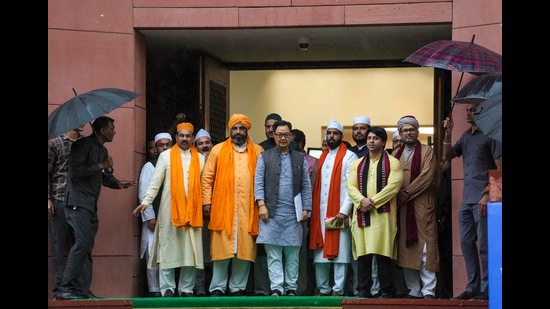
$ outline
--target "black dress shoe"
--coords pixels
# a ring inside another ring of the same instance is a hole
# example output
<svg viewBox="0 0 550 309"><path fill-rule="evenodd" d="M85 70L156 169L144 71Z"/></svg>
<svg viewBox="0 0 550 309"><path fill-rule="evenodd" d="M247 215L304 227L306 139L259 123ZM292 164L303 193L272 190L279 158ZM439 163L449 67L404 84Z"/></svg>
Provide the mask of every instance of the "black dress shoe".
<svg viewBox="0 0 550 309"><path fill-rule="evenodd" d="M99 299L103 297L100 297L96 296L90 291L88 291L88 293L84 295L81 295L80 298L85 299Z"/></svg>
<svg viewBox="0 0 550 309"><path fill-rule="evenodd" d="M232 292L231 291L231 296L246 296L246 291L242 290L238 290L240 291Z"/></svg>
<svg viewBox="0 0 550 309"><path fill-rule="evenodd" d="M378 298L394 298L394 297L393 293L387 292L383 292L379 293L379 294Z"/></svg>
<svg viewBox="0 0 550 309"><path fill-rule="evenodd" d="M159 292L150 292L149 295L151 297L162 297L162 294Z"/></svg>
<svg viewBox="0 0 550 309"><path fill-rule="evenodd" d="M424 299L435 299L435 296L430 294L426 294L428 295L424 295L423 298Z"/></svg>
<svg viewBox="0 0 550 309"><path fill-rule="evenodd" d="M171 290L169 289L164 293L163 297L174 297L174 292Z"/></svg>
<svg viewBox="0 0 550 309"><path fill-rule="evenodd" d="M192 293L190 292L179 292L179 297L194 297L196 296Z"/></svg>
<svg viewBox="0 0 550 309"><path fill-rule="evenodd" d="M482 292L477 295L471 298L473 300L488 300L488 293L486 292Z"/></svg>
<svg viewBox="0 0 550 309"><path fill-rule="evenodd" d="M470 292L466 291L464 292L456 297L455 297L451 299L460 300L467 300L471 299L476 295Z"/></svg>
<svg viewBox="0 0 550 309"><path fill-rule="evenodd" d="M213 290L210 294L211 297L218 297L225 296L225 293L223 291L216 289L217 290Z"/></svg>
<svg viewBox="0 0 550 309"><path fill-rule="evenodd" d="M370 292L360 291L359 291L357 295L357 297L362 298L373 298L373 296Z"/></svg>
<svg viewBox="0 0 550 309"><path fill-rule="evenodd" d="M83 297L76 294L70 293L57 293L56 297L54 298L57 300L67 300L80 299Z"/></svg>
<svg viewBox="0 0 550 309"><path fill-rule="evenodd" d="M420 299L423 297L419 297L408 294L407 294L404 296L400 298L407 299Z"/></svg>

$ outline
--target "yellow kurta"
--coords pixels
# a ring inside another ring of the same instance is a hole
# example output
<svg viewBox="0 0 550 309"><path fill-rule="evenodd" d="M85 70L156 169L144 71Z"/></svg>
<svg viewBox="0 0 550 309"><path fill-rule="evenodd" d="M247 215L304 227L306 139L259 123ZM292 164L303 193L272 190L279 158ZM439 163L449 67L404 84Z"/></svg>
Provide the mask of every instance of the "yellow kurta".
<svg viewBox="0 0 550 309"><path fill-rule="evenodd" d="M160 154L142 204L150 205L158 193L160 186L163 185L159 209L157 216L157 223L155 227L151 256L147 266L148 268L157 267L164 269L177 268L185 266L193 266L199 269L204 269L203 257L202 234L202 227L197 227L193 228L189 227L185 229L172 225L171 210L170 179L170 151L165 151ZM191 156L190 150L184 151L180 149L180 151L184 173L185 192L188 196L188 179ZM199 153L199 159L201 170L203 169L205 162L204 156ZM198 206L202 208L202 204Z"/></svg>
<svg viewBox="0 0 550 309"><path fill-rule="evenodd" d="M248 165L248 160L256 160L262 151L263 153L263 148L257 144L253 143L257 156L250 159L248 151L238 152L233 144L234 168L235 177L234 186L234 205L227 205L227 207L233 207L235 221L232 224L232 232L230 236L224 231L210 231L211 240L210 251L212 261L226 259L236 257L240 259L255 262L257 250L255 241L255 237L251 236L248 232L251 191L254 181L250 176ZM212 193L216 179L216 172L219 156L223 143L219 143L214 146L209 155L202 174L202 192L203 204L211 204L212 200Z"/></svg>
<svg viewBox="0 0 550 309"><path fill-rule="evenodd" d="M432 147L422 144L421 164L420 173L411 184L410 181L412 158L405 165L404 160L404 155L401 156L400 161L403 167L403 179L402 188L410 193L409 199L414 199L418 241L414 243L410 246L406 248L406 219L407 207L406 203L400 207L399 212L398 224L400 232L398 239L398 266L413 269L420 270L424 242L426 245L427 252L426 261L426 269L435 272L439 271L440 266L437 233L436 202L436 190L435 179L438 168L436 157Z"/></svg>
<svg viewBox="0 0 550 309"><path fill-rule="evenodd" d="M357 215L354 215L351 223L352 243L352 253L355 260L360 256L368 254L377 254L389 257L393 259L397 259L397 251L395 245L395 239L397 231L396 204L396 195L401 187L403 176L402 169L400 163L397 159L390 155L389 157L390 167L390 172L386 186L380 192L376 193L377 167L380 156L375 161L371 161L369 165L367 188L367 197L374 199L376 209L390 201L390 212L380 213L374 210L370 211L370 226L364 227L358 227L357 220ZM354 205L354 213L360 208L360 201L364 197L359 190L357 173L357 169L359 164L363 158L359 158L352 163L348 177L347 184L348 193Z"/></svg>

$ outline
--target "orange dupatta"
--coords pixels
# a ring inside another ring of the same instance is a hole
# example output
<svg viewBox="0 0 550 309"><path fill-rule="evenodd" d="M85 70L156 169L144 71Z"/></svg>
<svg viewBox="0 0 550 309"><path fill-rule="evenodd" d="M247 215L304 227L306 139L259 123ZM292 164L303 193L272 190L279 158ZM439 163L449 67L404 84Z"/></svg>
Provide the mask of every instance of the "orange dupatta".
<svg viewBox="0 0 550 309"><path fill-rule="evenodd" d="M329 151L328 147L322 152L317 165L316 174L314 182L312 208L310 222L310 242L309 249L318 249L324 246L323 257L330 260L338 257L339 247L339 241L340 229L325 229L325 240L323 244L321 220L320 215L320 205L321 183L322 174L321 170L325 159ZM340 189L342 166L342 162L347 150L346 144L341 143L335 158L335 164L332 171L330 187L329 186L328 202L326 216L334 216L340 211Z"/></svg>
<svg viewBox="0 0 550 309"><path fill-rule="evenodd" d="M211 206L209 229L215 231L220 231L225 230L226 234L231 236L234 217L234 152L231 137L224 141L217 158L218 162L216 168L216 179L214 185ZM258 209L255 204L253 182L250 186L250 210L248 231L250 235L254 236L258 235L259 218ZM248 167L250 175L250 179L254 180L254 176L258 153L257 155L250 135L247 139L248 163Z"/></svg>
<svg viewBox="0 0 550 309"><path fill-rule="evenodd" d="M190 148L191 156L191 160L189 168L188 187L189 197L186 196L184 184L184 173L181 158L180 148L175 145L170 149L170 182L171 206L172 224L185 230L187 226L196 227L202 227L203 223L202 212L202 199L200 175L200 164L197 150L193 147Z"/></svg>

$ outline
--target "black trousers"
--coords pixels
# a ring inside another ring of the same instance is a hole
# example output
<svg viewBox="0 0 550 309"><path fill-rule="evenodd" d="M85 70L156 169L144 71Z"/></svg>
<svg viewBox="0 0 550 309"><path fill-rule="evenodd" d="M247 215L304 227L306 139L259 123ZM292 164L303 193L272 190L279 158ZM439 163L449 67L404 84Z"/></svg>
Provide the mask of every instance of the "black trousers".
<svg viewBox="0 0 550 309"><path fill-rule="evenodd" d="M357 278L358 284L357 289L360 294L369 294L373 283L372 278L372 263L374 254L368 254L358 257L357 263ZM393 272L392 259L388 257L380 255L376 255L378 271L378 278L380 285L379 293L393 294L392 281Z"/></svg>
<svg viewBox="0 0 550 309"><path fill-rule="evenodd" d="M86 295L91 291L89 290L92 279L92 250L94 246L95 237L98 230L98 221L97 212L80 207L65 206L65 217L73 232L75 241L69 252L63 275L62 283L60 289L60 293L68 293L80 295Z"/></svg>

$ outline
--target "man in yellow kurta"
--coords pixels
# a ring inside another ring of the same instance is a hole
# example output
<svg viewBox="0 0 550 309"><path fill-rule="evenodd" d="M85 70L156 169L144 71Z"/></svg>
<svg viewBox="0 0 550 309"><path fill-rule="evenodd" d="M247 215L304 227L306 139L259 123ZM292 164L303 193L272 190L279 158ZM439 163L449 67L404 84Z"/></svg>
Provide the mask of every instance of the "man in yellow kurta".
<svg viewBox="0 0 550 309"><path fill-rule="evenodd" d="M194 296L193 291L196 278L196 269L204 269L202 238L202 203L200 175L205 163L204 156L198 152L194 146L193 125L188 122L183 122L177 125L176 145L160 154L144 198L139 206L134 209L133 214L138 216L149 207L163 185L161 198L154 235L151 255L147 267L160 267L159 277L160 289L163 297L173 297L176 293L175 268L181 268L177 288L180 296L186 297Z"/></svg>
<svg viewBox="0 0 550 309"><path fill-rule="evenodd" d="M400 118L397 124L400 136L404 144L395 149L393 154L400 162L403 168L404 177L402 187L397 196L399 209L398 214L399 229L398 246L398 266L402 267L406 284L409 290L408 297L431 299L435 298L437 279L436 273L440 267L436 210L436 190L435 179L438 168L436 157L433 148L419 141L419 123L415 117L410 115Z"/></svg>
<svg viewBox="0 0 550 309"><path fill-rule="evenodd" d="M373 256L376 255L378 270L378 278L380 285L379 298L394 298L394 292L392 286L392 260L397 258L395 243L395 239L397 231L396 206L396 195L401 187L403 176L403 172L399 161L387 153L385 146L387 139L387 134L384 128L377 126L373 126L367 130L367 146L369 150L365 156L354 161L351 166L347 181L348 194L353 202L355 213L351 222L352 244L352 256L357 260L358 292L359 297L373 297L370 292L373 281L371 276Z"/></svg>
<svg viewBox="0 0 550 309"><path fill-rule="evenodd" d="M257 160L263 148L252 141L248 134L251 127L251 119L243 114L233 114L228 122L228 126L230 130L230 138L214 146L209 155L202 176L203 216L210 216L208 227L211 232L211 258L213 262L213 274L209 289L211 296L222 296L226 294L226 286L229 278L229 295L238 296L245 295L251 262L255 262L257 250L255 240L258 234L259 218L258 206L254 200L253 188L254 184L254 174ZM228 268L231 261L231 278L228 277Z"/></svg>

